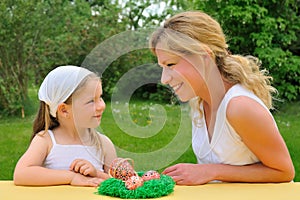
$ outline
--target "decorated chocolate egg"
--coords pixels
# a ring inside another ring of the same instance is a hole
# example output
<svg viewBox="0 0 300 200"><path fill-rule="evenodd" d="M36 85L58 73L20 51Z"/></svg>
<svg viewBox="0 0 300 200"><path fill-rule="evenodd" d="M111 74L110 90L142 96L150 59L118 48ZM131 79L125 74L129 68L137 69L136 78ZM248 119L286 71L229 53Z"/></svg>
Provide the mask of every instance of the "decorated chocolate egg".
<svg viewBox="0 0 300 200"><path fill-rule="evenodd" d="M143 181L144 182L142 178L137 175L133 176L130 177L130 178L125 181L125 185L127 189L132 190L133 190L143 185Z"/></svg>
<svg viewBox="0 0 300 200"><path fill-rule="evenodd" d="M116 158L111 164L109 171L109 175L117 179L124 181L128 180L129 178L136 175L136 171L135 173L133 166L132 166L129 161L134 162L130 159L120 158Z"/></svg>
<svg viewBox="0 0 300 200"><path fill-rule="evenodd" d="M160 175L157 171L151 170L146 172L145 172L143 176L142 177L143 180L146 181L154 179L160 179Z"/></svg>

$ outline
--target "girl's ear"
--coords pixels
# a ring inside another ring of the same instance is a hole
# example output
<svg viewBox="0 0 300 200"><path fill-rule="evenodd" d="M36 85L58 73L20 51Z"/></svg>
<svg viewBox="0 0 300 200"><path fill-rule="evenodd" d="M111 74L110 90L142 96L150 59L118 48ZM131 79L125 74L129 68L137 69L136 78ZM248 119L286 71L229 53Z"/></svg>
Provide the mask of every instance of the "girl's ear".
<svg viewBox="0 0 300 200"><path fill-rule="evenodd" d="M69 118L70 112L70 106L64 103L63 103L59 105L57 111L58 114L63 117L68 118Z"/></svg>

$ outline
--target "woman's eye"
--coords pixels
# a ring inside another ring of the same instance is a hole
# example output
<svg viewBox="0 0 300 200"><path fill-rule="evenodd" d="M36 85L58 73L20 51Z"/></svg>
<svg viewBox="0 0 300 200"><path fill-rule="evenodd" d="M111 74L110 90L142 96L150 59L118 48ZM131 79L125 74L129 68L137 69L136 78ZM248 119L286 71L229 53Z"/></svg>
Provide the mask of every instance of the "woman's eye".
<svg viewBox="0 0 300 200"><path fill-rule="evenodd" d="M174 63L171 63L167 64L167 67L171 67L175 65Z"/></svg>

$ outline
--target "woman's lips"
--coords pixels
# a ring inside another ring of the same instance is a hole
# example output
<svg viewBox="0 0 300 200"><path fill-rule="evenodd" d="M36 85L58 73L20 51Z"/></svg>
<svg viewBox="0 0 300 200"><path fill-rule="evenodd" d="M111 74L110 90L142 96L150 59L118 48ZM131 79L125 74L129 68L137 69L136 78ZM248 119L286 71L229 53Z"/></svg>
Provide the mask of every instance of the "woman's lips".
<svg viewBox="0 0 300 200"><path fill-rule="evenodd" d="M183 84L184 83L180 83L171 87L173 88L173 89L175 93L180 89Z"/></svg>

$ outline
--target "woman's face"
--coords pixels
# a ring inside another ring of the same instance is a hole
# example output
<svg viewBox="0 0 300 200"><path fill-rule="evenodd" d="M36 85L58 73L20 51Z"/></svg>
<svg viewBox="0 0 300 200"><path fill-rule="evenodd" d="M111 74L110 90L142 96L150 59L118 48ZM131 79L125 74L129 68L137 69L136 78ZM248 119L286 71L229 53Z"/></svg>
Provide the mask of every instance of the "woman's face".
<svg viewBox="0 0 300 200"><path fill-rule="evenodd" d="M206 89L206 86L202 76L200 75L204 73L204 69L202 57L199 55L192 55L183 57L158 48L155 50L158 61L158 63L163 69L161 77L161 81L162 83L170 86L181 101L184 102L188 101L193 98L197 96L201 97L201 93Z"/></svg>

